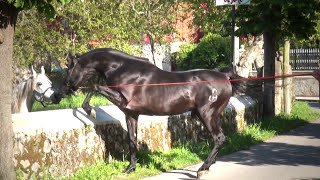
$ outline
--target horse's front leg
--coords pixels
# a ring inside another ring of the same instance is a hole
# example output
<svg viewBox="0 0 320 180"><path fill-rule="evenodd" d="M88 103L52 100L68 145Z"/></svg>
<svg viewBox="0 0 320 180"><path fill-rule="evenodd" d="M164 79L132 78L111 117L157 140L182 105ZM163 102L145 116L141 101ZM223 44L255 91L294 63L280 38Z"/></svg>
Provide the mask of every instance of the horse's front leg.
<svg viewBox="0 0 320 180"><path fill-rule="evenodd" d="M96 118L96 114L94 110L92 112L92 106L90 106L90 101L92 97L94 94L94 92L89 92L84 101L82 105L82 107L87 114L94 118Z"/></svg>
<svg viewBox="0 0 320 180"><path fill-rule="evenodd" d="M138 114L133 114L126 112L125 111L126 116L126 120L128 132L129 147L130 153L130 163L127 168L122 172L124 173L129 173L135 170L136 168L136 159L137 141L137 130Z"/></svg>
<svg viewBox="0 0 320 180"><path fill-rule="evenodd" d="M119 92L107 87L95 85L94 88L94 90L104 96L111 102L115 105L119 107L120 109L124 109L125 108L127 104L127 100L125 99L121 93L119 93Z"/></svg>
<svg viewBox="0 0 320 180"><path fill-rule="evenodd" d="M127 103L127 102L123 96L122 95L122 94L117 91L111 89L107 87L96 85L94 85L93 88L94 92L89 92L87 96L82 105L82 107L88 115L89 115L94 118L96 118L96 113L94 109L89 105L91 98L92 97L94 93L98 93L104 96L111 102L115 105L119 107L120 109L124 109Z"/></svg>
<svg viewBox="0 0 320 180"><path fill-rule="evenodd" d="M129 173L135 170L136 168L136 159L137 139L137 122L139 114L133 113L131 111L127 111L126 109L127 101L123 95L119 92L107 87L95 85L94 87L95 91L103 95L104 96L115 105L117 106L125 113L128 133L129 146L130 154L130 163L128 167L122 172L125 173Z"/></svg>

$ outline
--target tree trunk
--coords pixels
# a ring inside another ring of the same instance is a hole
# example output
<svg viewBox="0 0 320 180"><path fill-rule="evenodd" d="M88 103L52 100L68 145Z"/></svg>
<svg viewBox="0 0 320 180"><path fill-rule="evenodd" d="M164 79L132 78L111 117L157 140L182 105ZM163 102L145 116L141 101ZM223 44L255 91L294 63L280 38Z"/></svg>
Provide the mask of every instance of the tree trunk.
<svg viewBox="0 0 320 180"><path fill-rule="evenodd" d="M268 31L267 31L263 33L264 39L264 76L274 76L275 74L275 68L276 48L276 40L275 33ZM263 105L264 113L264 117L274 117L275 115L275 80L273 79L269 79L271 80L266 80L264 84L264 101Z"/></svg>
<svg viewBox="0 0 320 180"><path fill-rule="evenodd" d="M11 105L12 83L12 70L13 48L14 27L16 23L16 20L18 11L12 4L8 4L7 0L0 0L0 38L0 58L0 179L9 180L16 179L13 162L13 143L14 137L12 125L11 112Z"/></svg>

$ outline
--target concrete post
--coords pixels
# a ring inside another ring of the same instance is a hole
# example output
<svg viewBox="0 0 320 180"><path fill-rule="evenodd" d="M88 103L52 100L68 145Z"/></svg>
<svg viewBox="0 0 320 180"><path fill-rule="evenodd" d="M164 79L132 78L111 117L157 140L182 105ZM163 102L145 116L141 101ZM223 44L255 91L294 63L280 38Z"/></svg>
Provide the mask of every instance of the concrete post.
<svg viewBox="0 0 320 180"><path fill-rule="evenodd" d="M292 98L293 94L292 87L292 78L284 78L283 86L284 104L284 111L286 114L290 114L292 107ZM290 42L287 38L285 41L284 47L284 51L283 70L283 75L291 74L292 71L289 63L290 49Z"/></svg>

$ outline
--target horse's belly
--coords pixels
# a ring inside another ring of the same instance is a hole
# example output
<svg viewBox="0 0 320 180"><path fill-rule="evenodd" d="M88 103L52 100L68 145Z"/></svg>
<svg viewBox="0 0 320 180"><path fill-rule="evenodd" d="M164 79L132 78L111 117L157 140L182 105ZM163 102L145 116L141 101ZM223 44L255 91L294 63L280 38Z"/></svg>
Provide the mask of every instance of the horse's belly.
<svg viewBox="0 0 320 180"><path fill-rule="evenodd" d="M163 98L161 102L151 101L130 101L127 106L127 108L140 114L149 115L171 115L183 113L192 110L194 107L194 103L192 103L192 101L185 100L169 101L163 101Z"/></svg>

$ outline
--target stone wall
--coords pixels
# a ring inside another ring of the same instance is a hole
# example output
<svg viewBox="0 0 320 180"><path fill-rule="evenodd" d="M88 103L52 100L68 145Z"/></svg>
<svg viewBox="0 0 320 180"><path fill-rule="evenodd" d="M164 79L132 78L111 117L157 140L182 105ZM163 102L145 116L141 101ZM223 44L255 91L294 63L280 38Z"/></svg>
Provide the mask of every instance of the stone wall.
<svg viewBox="0 0 320 180"><path fill-rule="evenodd" d="M302 100L315 100L319 99L319 84L317 80L312 76L297 76L292 78L293 84L293 91L295 98L295 99ZM293 71L292 74L308 73L312 73L312 71ZM249 75L255 77L257 73L256 71L251 71Z"/></svg>
<svg viewBox="0 0 320 180"><path fill-rule="evenodd" d="M300 77L294 77L294 85L295 95L296 97L300 97L301 99L306 98L314 98L319 97L319 84L317 80L312 76L302 76ZM304 72L300 72L297 71L293 73L306 73Z"/></svg>
<svg viewBox="0 0 320 180"><path fill-rule="evenodd" d="M95 107L97 114L96 120L87 116L82 109L70 109L36 112L21 114L13 114L12 116L15 135L14 152L14 161L15 167L20 176L24 176L27 180L33 177L41 177L48 173L55 176L68 176L73 173L78 169L84 166L93 164L98 161L109 160L116 158L122 158L128 154L128 146L127 131L124 114L115 106ZM147 150L152 151L159 150L168 151L175 142L182 142L189 141L196 142L211 138L211 136L201 122L194 118L190 118L192 113L188 112L183 114L172 116L140 116L138 126L138 148L141 150ZM258 102L247 96L232 97L226 109L220 118L220 122L227 133L243 130L247 124L258 121Z"/></svg>

